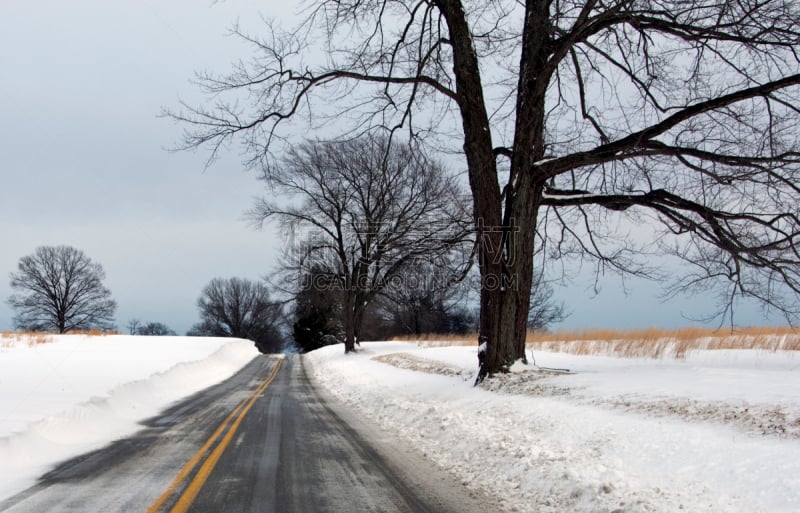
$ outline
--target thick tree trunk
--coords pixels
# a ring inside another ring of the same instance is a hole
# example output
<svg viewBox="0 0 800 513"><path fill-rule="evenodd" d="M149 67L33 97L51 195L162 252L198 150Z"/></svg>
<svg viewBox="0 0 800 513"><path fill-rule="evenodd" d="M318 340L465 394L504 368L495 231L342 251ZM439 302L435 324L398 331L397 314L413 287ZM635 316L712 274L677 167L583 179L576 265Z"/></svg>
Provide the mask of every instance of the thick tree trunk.
<svg viewBox="0 0 800 513"><path fill-rule="evenodd" d="M364 316L366 302L364 294L361 294L359 290L352 289L346 294L345 303L344 321L345 331L345 353L353 352L359 344L359 338Z"/></svg>
<svg viewBox="0 0 800 513"><path fill-rule="evenodd" d="M478 383L492 373L506 371L517 358L524 358L524 347L533 271L533 254L540 187L533 165L544 156L544 135L545 81L542 76L546 67L546 44L550 36L548 21L549 2L543 0L527 2L523 45L518 90L515 135L511 158L510 181L505 191L505 213L497 173L497 166L475 48L463 6L459 0L438 0L438 4L447 21L453 54L455 78L465 140L464 145L473 200L473 211L478 240L481 281L479 340L480 344Z"/></svg>
<svg viewBox="0 0 800 513"><path fill-rule="evenodd" d="M57 329L59 334L63 334L66 333L66 322L65 313L61 311L59 311L57 315Z"/></svg>
<svg viewBox="0 0 800 513"><path fill-rule="evenodd" d="M490 370L500 367L504 364L503 351L497 352L497 342L500 337L501 308L503 297L502 285L506 274L503 267L501 196L488 116L484 97L479 65L465 11L460 0L435 0L447 22L453 53L453 63L458 100L464 134L464 149L467 160L469 180L473 198L473 213L478 243L478 258L481 277L479 332L480 348L479 354L480 366L478 381L482 380Z"/></svg>
<svg viewBox="0 0 800 513"><path fill-rule="evenodd" d="M533 257L538 207L538 190L531 185L532 175L526 172L519 180L519 188L507 202L506 216L504 222L506 237L505 241L504 262L506 277L500 292L501 302L498 325L499 333L495 343L495 359L487 364L486 374L506 371L517 360L527 361L525 354L525 343L533 277Z"/></svg>
<svg viewBox="0 0 800 513"><path fill-rule="evenodd" d="M510 364L501 346L502 310L504 294L500 285L503 279L502 267L498 265L481 265L480 269L482 282L481 291L479 335L479 370L477 382L481 382L486 376Z"/></svg>
<svg viewBox="0 0 800 513"><path fill-rule="evenodd" d="M514 359L527 363L525 348L528 316L530 311L530 301L533 282L533 258L539 205L540 189L527 184L528 194L524 201L524 209L520 216L526 229L520 229L517 235L518 241L517 255L513 263L514 274L516 278L514 324Z"/></svg>
<svg viewBox="0 0 800 513"><path fill-rule="evenodd" d="M353 342L354 346L360 346L361 328L362 330L366 301L359 295L356 299L354 315L354 326L353 333L354 331Z"/></svg>
<svg viewBox="0 0 800 513"><path fill-rule="evenodd" d="M506 254L510 271L514 279L514 287L509 289L503 310L504 328L510 332L502 337L510 341L511 347L506 347L512 360L521 359L525 362L525 342L533 276L533 259L539 207L544 183L542 176L538 176L536 163L544 158L545 152L544 128L546 89L549 78L547 42L550 36L549 1L530 1L526 2L526 8L517 95L515 133L510 170L510 180L506 195L506 213L505 224L516 229L509 239Z"/></svg>

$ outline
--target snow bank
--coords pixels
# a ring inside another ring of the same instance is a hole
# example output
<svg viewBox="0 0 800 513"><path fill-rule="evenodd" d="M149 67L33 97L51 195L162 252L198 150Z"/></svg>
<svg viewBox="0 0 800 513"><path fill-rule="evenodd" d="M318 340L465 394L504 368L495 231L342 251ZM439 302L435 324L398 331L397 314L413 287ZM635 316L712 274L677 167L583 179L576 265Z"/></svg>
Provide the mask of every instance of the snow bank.
<svg viewBox="0 0 800 513"><path fill-rule="evenodd" d="M407 343L369 343L357 354L344 356L341 346L326 347L305 356L315 379L334 394L415 447L468 486L495 495L505 511L621 513L693 511L736 512L800 512L800 437L797 432L759 430L758 421L769 422L768 411L781 411L785 425L800 425L800 363L794 353L729 352L699 352L682 361L622 359L537 352L538 365L571 368L574 374L546 374L525 369L491 385L496 391L472 387L477 348L423 348ZM756 425L723 415L705 415L703 409L679 408L683 404L706 406L726 413L734 405L752 409ZM410 355L408 369L397 368L401 355ZM413 370L415 360L426 359L430 365L417 365L422 372Z"/></svg>
<svg viewBox="0 0 800 513"><path fill-rule="evenodd" d="M23 489L59 461L99 448L114 440L131 434L141 428L139 422L153 416L173 402L228 378L258 354L252 342L238 339L177 337L109 336L54 336L51 343L29 345L22 340L0 346L0 494L1 499Z"/></svg>

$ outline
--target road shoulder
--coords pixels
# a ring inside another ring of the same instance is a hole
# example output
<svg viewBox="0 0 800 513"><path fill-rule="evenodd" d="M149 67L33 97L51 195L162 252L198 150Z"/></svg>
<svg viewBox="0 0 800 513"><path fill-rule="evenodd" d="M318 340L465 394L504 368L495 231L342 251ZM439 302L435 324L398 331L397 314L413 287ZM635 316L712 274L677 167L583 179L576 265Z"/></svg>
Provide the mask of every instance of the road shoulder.
<svg viewBox="0 0 800 513"><path fill-rule="evenodd" d="M442 512L463 513L482 513L496 509L497 500L487 496L479 491L469 489L459 482L455 476L440 468L413 447L368 419L360 415L332 394L314 379L311 364L307 359L301 356L300 361L304 377L325 407L345 425L350 427L355 435L371 447L389 469L402 480L406 487L412 490L416 495L430 504L441 508Z"/></svg>

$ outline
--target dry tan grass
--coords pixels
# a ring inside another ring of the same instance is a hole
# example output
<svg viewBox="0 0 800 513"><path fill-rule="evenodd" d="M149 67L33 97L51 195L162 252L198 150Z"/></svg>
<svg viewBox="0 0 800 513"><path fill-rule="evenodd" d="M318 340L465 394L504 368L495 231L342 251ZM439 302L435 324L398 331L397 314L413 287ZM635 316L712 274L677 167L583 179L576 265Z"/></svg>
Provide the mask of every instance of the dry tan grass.
<svg viewBox="0 0 800 513"><path fill-rule="evenodd" d="M671 330L653 328L627 331L606 329L600 330L565 331L551 333L540 333L528 332L527 347L531 349L585 355L605 355L632 358L660 358L664 357L681 358L690 350L751 349L774 351L800 351L800 330L789 327L750 327L739 328L734 331L703 328L686 328ZM452 346L477 346L477 336L435 335L429 334L420 336L394 339L400 341L416 342L427 347Z"/></svg>
<svg viewBox="0 0 800 513"><path fill-rule="evenodd" d="M93 337L99 336L120 335L124 333L115 330L105 331L100 330L96 329L90 330L80 330L70 331L64 335L76 335L95 336Z"/></svg>
<svg viewBox="0 0 800 513"><path fill-rule="evenodd" d="M52 342L52 334L40 332L7 332L0 332L0 346L6 348L12 347L24 343L31 347L37 345L44 344Z"/></svg>
<svg viewBox="0 0 800 513"><path fill-rule="evenodd" d="M54 341L55 334L46 332L24 332L0 331L0 347L9 348L23 343L31 347L42 344L50 343ZM120 334L120 332L114 331L88 330L79 330L70 332L64 335L75 335L90 336L94 337Z"/></svg>
<svg viewBox="0 0 800 513"><path fill-rule="evenodd" d="M657 358L666 357L683 358L688 351L696 350L749 349L776 351L780 350L793 351L800 351L800 330L788 327L753 327L738 329L732 332L728 330L714 330L706 328L688 328L675 330L651 329L625 331L607 330L591 330L576 332L560 332L552 334L529 334L526 347L533 349L580 354L601 354L632 358Z"/></svg>
<svg viewBox="0 0 800 513"><path fill-rule="evenodd" d="M477 334L462 335L450 334L421 334L419 335L411 335L394 337L392 340L402 342L413 342L426 347L470 346L477 346Z"/></svg>

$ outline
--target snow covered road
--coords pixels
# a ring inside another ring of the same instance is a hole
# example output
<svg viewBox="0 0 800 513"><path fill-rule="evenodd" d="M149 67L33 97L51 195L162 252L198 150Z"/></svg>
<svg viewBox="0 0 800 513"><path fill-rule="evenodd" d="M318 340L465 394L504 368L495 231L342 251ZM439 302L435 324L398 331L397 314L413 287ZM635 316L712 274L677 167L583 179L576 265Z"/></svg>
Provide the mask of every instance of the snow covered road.
<svg viewBox="0 0 800 513"><path fill-rule="evenodd" d="M260 356L231 378L197 394L148 421L145 429L96 451L64 462L48 473L35 486L0 503L0 511L7 513L168 512L173 513L223 511L227 513L380 511L386 513L483 513L493 508L470 498L457 483L450 481L423 459L400 449L391 440L318 396L308 380L299 356Z"/></svg>

